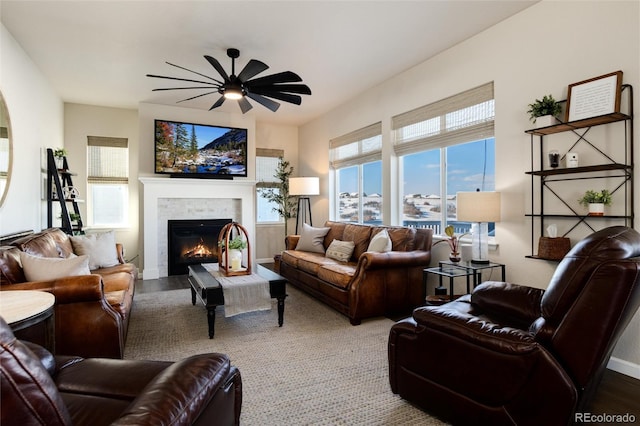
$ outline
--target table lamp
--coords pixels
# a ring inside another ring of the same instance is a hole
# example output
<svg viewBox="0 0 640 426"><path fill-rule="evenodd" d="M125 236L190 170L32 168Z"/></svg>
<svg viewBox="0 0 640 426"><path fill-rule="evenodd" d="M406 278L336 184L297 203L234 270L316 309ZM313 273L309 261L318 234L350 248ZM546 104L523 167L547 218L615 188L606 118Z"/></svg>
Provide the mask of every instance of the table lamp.
<svg viewBox="0 0 640 426"><path fill-rule="evenodd" d="M456 196L457 206L457 221L472 222L472 263L485 264L489 264L488 251L488 222L500 222L501 204L499 192L477 192L458 192Z"/></svg>
<svg viewBox="0 0 640 426"><path fill-rule="evenodd" d="M312 222L310 202L309 195L319 195L319 177L291 177L289 180L289 194L292 195L299 196L296 223L296 234L298 234L298 230L301 225L306 222L307 214L309 219L309 225L312 226Z"/></svg>

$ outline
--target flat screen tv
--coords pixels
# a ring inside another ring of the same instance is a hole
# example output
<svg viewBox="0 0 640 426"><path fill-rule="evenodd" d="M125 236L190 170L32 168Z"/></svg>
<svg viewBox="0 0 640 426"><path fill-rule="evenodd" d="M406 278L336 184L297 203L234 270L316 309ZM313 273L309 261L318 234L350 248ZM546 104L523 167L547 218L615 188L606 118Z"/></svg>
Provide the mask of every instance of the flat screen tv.
<svg viewBox="0 0 640 426"><path fill-rule="evenodd" d="M155 174L169 174L174 177L220 178L247 177L247 129L162 120L155 119Z"/></svg>

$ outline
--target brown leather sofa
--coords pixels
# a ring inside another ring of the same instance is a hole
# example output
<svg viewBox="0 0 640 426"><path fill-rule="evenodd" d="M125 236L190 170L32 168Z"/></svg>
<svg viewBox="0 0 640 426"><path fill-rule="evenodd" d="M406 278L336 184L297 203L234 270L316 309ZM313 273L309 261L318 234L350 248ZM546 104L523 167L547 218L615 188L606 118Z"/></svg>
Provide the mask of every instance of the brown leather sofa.
<svg viewBox="0 0 640 426"><path fill-rule="evenodd" d="M574 423L574 412L587 412L615 344L640 305L640 233L630 228L617 226L598 231L576 244L558 266L546 290L500 282L485 282L471 293L445 305L417 308L413 316L397 323L391 328L388 347L390 386L393 392L433 414L455 424L502 425L565 425Z"/></svg>
<svg viewBox="0 0 640 426"><path fill-rule="evenodd" d="M92 275L74 276L46 281L28 282L24 274L20 260L20 250L35 256L48 257L68 257L73 251L69 236L57 228L51 228L14 240L10 246L0 246L0 291L9 290L40 290L52 293L56 299L54 310L55 316L55 344L56 354L118 358L122 358L125 344L137 276L137 268L132 264L125 262L121 243L116 245L119 264L111 267L98 269L91 271Z"/></svg>
<svg viewBox="0 0 640 426"><path fill-rule="evenodd" d="M351 259L347 262L341 262L328 258L322 253L314 253L296 250L300 235L291 235L286 238L286 249L282 254L280 262L280 274L290 282L348 317L352 325L359 325L364 318L410 312L414 308L424 304L426 294L422 282L422 271L429 263L431 258L432 230L403 227L389 227L362 225L328 221L324 226L330 228L324 239L325 251L334 239L342 241L353 241L355 246ZM371 238L383 229L386 229L392 242L392 250L388 252L366 252Z"/></svg>
<svg viewBox="0 0 640 426"><path fill-rule="evenodd" d="M5 321L0 317L0 377L2 398L0 424L4 426L57 425L177 425L238 425L242 401L241 375L226 355L213 353L191 356L175 363L156 361L120 360L97 358L87 359L71 356L54 356L40 346L16 339Z"/></svg>

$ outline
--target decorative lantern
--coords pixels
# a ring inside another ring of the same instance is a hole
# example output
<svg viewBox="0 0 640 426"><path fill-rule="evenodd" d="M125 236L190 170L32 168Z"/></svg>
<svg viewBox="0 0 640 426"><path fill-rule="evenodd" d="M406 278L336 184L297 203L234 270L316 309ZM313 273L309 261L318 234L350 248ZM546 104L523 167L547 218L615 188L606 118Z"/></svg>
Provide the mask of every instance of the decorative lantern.
<svg viewBox="0 0 640 426"><path fill-rule="evenodd" d="M250 244L247 232L243 226L236 222L226 224L220 232L218 238L218 260L220 273L226 276L232 276L247 275L251 274L251 251ZM243 253L245 249L247 253L247 264L243 265L244 254Z"/></svg>

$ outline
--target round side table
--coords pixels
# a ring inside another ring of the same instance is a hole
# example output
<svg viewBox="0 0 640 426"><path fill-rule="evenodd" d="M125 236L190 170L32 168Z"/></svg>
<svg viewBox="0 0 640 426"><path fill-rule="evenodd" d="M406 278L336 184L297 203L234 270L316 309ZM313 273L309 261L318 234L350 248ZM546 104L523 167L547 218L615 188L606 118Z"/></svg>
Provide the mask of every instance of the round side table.
<svg viewBox="0 0 640 426"><path fill-rule="evenodd" d="M0 314L12 329L17 338L33 341L44 346L51 352L55 354L54 323L54 309L55 297L50 293L42 291L30 290L12 290L10 291L0 291Z"/></svg>

